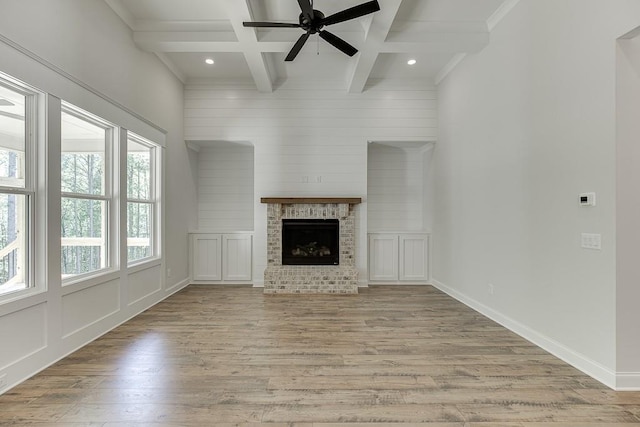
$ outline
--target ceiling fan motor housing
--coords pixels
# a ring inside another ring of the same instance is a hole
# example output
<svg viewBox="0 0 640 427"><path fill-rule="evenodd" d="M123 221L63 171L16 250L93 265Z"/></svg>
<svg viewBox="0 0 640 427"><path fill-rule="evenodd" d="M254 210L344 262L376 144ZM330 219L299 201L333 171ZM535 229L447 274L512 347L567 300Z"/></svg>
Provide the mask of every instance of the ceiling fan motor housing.
<svg viewBox="0 0 640 427"><path fill-rule="evenodd" d="M323 26L322 21L325 17L325 16L321 11L313 9L313 18L310 22L303 12L299 15L299 19L300 27L307 32L311 34L314 34L321 30Z"/></svg>

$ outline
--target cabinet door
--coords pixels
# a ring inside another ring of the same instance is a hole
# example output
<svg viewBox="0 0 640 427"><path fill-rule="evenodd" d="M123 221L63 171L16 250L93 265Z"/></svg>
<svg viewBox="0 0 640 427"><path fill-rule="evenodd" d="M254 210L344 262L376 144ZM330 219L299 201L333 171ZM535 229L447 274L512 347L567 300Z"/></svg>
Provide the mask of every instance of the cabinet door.
<svg viewBox="0 0 640 427"><path fill-rule="evenodd" d="M250 281L252 277L252 236L243 234L225 234L223 237L223 280L228 281Z"/></svg>
<svg viewBox="0 0 640 427"><path fill-rule="evenodd" d="M423 282L428 280L428 236L423 234L401 234L399 237L399 257L400 263L399 280L404 281L410 281Z"/></svg>
<svg viewBox="0 0 640 427"><path fill-rule="evenodd" d="M222 279L221 269L222 253L222 239L220 234L194 234L192 238L193 261L192 262L192 279L206 281L218 281Z"/></svg>
<svg viewBox="0 0 640 427"><path fill-rule="evenodd" d="M395 281L398 280L398 239L397 235L391 234L371 234L369 237L369 280Z"/></svg>

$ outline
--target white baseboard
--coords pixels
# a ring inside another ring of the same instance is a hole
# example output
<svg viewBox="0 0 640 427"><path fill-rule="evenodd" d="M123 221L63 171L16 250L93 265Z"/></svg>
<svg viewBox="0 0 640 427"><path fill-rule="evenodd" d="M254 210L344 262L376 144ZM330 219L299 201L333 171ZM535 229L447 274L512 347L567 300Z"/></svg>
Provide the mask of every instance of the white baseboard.
<svg viewBox="0 0 640 427"><path fill-rule="evenodd" d="M398 280L394 281L370 281L367 283L371 286L377 286L375 285L384 286L427 286L432 285L430 281L424 282L426 281L417 281L413 282L409 281L401 281Z"/></svg>
<svg viewBox="0 0 640 427"><path fill-rule="evenodd" d="M264 288L264 282L263 280L261 281L253 281L253 287L256 288Z"/></svg>
<svg viewBox="0 0 640 427"><path fill-rule="evenodd" d="M615 389L618 391L640 391L640 372L617 372L616 377L616 385Z"/></svg>
<svg viewBox="0 0 640 427"><path fill-rule="evenodd" d="M517 334L602 383L615 390L620 390L618 380L620 379L615 372L554 340L502 314L440 282L433 278L432 285L438 289ZM633 373L623 378L629 382L627 389L636 389L640 383L640 374Z"/></svg>
<svg viewBox="0 0 640 427"><path fill-rule="evenodd" d="M176 292L182 289L191 283L191 279L192 278L188 277L187 278L176 283L170 286L168 286L166 290L167 296L171 295Z"/></svg>

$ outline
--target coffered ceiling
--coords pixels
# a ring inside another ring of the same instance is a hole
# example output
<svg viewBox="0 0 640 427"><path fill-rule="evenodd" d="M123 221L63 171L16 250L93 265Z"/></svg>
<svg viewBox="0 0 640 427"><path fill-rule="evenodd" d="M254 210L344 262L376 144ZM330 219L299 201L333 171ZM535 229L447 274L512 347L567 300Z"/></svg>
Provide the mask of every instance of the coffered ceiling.
<svg viewBox="0 0 640 427"><path fill-rule="evenodd" d="M258 90L271 93L286 79L329 80L350 92L361 92L369 84L387 79L420 80L436 84L465 54L477 52L488 44L491 28L519 0L379 0L380 11L354 20L331 25L330 31L357 48L359 52L350 58L314 34L293 62L284 62L285 57L303 31L298 28L245 28L242 21L272 21L297 23L300 10L297 0L105 0L131 29L135 43L142 49L154 53L184 82L206 79L225 81L253 81ZM314 8L328 15L362 3L367 0L314 0ZM215 60L213 65L204 64L207 57ZM410 59L416 59L416 64L411 66L406 63Z"/></svg>

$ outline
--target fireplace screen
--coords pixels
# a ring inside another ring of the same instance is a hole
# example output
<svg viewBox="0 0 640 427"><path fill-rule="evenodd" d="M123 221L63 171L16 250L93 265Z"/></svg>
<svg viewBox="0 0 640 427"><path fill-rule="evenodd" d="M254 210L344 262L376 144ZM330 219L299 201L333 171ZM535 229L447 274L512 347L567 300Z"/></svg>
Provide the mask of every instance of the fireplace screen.
<svg viewBox="0 0 640 427"><path fill-rule="evenodd" d="M282 265L339 265L339 221L335 219L284 219L282 230Z"/></svg>

